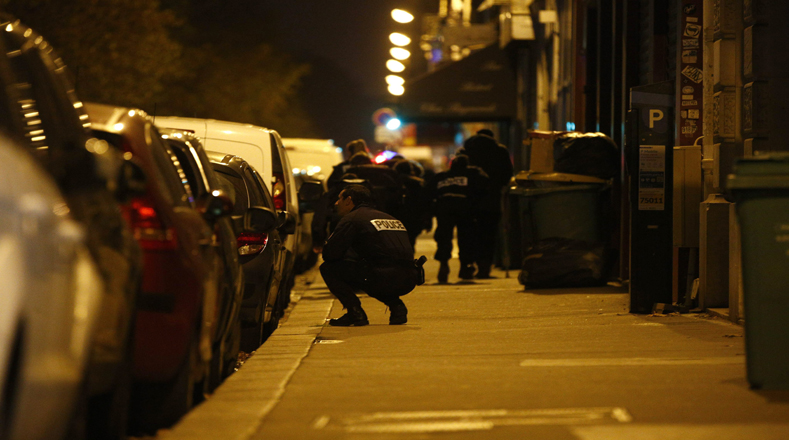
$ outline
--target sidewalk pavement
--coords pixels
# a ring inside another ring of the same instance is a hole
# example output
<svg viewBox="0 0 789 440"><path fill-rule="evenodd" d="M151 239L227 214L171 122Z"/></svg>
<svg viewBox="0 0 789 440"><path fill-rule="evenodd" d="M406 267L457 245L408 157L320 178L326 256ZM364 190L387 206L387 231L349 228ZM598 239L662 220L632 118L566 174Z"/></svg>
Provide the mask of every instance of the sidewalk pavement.
<svg viewBox="0 0 789 440"><path fill-rule="evenodd" d="M457 283L458 260L451 261L450 285L435 284L438 265L432 260L426 266L428 282L403 298L409 309L408 325L390 327L384 305L365 296L361 299L372 325L352 328L329 327L324 320L344 313L314 271L302 278L296 296L301 297L286 321L252 357L206 401L170 430L159 431L158 439L408 439L449 438L617 440L668 439L789 439L789 392L760 392L750 390L745 378L743 328L715 317L699 314L646 316L629 314L627 289L611 287L576 289L525 290L517 283L517 272L494 271L495 279ZM420 239L416 253L432 256L431 241Z"/></svg>

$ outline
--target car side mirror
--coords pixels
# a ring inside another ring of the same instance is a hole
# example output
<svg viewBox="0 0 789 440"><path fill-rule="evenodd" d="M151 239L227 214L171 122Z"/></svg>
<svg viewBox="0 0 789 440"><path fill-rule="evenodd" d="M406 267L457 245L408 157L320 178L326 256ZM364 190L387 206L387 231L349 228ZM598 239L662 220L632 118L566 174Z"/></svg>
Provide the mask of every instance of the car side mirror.
<svg viewBox="0 0 789 440"><path fill-rule="evenodd" d="M216 221L218 219L231 213L233 208L233 202L223 189L215 189L208 193L197 202L197 209L204 219L210 222Z"/></svg>
<svg viewBox="0 0 789 440"><path fill-rule="evenodd" d="M278 226L278 216L271 208L257 206L253 206L248 209L244 215L243 222L243 227L245 231L261 233L266 233L270 232Z"/></svg>
<svg viewBox="0 0 789 440"><path fill-rule="evenodd" d="M306 181L301 184L298 193L299 201L304 202L315 202L319 200L325 191L322 183L317 181Z"/></svg>
<svg viewBox="0 0 789 440"><path fill-rule="evenodd" d="M301 185L298 192L298 197L300 204L300 212L305 213L315 211L318 202L321 198L325 191L323 184L317 181L304 181Z"/></svg>
<svg viewBox="0 0 789 440"><path fill-rule="evenodd" d="M116 199L122 202L126 202L132 198L141 196L145 194L147 189L146 183L147 179L144 171L134 160L124 159L120 164L115 193Z"/></svg>
<svg viewBox="0 0 789 440"><path fill-rule="evenodd" d="M280 232L286 235L291 235L295 233L296 229L296 218L294 214L288 211L279 211L278 216L278 224L277 228L281 231Z"/></svg>

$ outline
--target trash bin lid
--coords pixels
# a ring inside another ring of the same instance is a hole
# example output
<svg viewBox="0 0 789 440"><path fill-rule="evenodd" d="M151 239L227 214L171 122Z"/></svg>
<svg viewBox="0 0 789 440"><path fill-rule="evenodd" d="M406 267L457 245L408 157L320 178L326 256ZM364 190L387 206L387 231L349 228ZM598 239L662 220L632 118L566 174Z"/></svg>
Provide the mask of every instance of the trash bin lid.
<svg viewBox="0 0 789 440"><path fill-rule="evenodd" d="M591 176L566 173L542 173L536 172L522 171L515 176L515 181L547 181L554 182L577 183L598 183L605 184L610 182L607 180Z"/></svg>
<svg viewBox="0 0 789 440"><path fill-rule="evenodd" d="M766 189L781 189L785 188L789 189L789 153L772 153L765 155L738 159L735 164L734 173L727 176L727 188L731 190Z"/></svg>

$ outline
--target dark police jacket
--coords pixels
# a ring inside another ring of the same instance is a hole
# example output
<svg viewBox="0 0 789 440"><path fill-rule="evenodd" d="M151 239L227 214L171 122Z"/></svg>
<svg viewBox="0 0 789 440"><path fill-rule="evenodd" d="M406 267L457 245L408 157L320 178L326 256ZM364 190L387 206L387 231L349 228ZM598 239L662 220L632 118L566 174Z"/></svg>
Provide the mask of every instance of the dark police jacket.
<svg viewBox="0 0 789 440"><path fill-rule="evenodd" d="M402 222L387 214L362 203L342 218L327 241L323 249L323 260L328 262L350 258L363 260L375 266L388 265L413 265L413 251L405 228Z"/></svg>
<svg viewBox="0 0 789 440"><path fill-rule="evenodd" d="M450 170L436 174L430 184L428 190L434 204L433 208L435 215L469 215L472 210L478 208L481 201L489 189L489 179L486 173L478 167L470 166L463 168Z"/></svg>

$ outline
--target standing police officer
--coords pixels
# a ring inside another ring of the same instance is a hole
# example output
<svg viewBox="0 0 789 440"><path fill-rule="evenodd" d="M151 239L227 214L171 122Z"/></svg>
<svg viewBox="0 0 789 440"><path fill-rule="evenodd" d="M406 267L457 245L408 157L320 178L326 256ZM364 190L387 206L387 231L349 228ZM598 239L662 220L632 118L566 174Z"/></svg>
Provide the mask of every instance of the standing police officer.
<svg viewBox="0 0 789 440"><path fill-rule="evenodd" d="M464 142L464 149L469 158L469 164L482 168L490 179L490 185L477 213L477 219L478 237L480 246L477 261L478 270L475 278L483 279L490 278L490 272L494 257L496 244L502 215L501 205L502 191L511 180L513 173L513 166L507 148L496 141L491 130L484 129L478 131L476 135L469 138Z"/></svg>
<svg viewBox="0 0 789 440"><path fill-rule="evenodd" d="M418 176L419 172L418 166L414 163L408 160L402 160L394 165L394 169L398 174L398 178L404 192L402 205L398 211L392 214L404 223L408 233L411 246L415 247L416 239L424 229L432 227L432 219L429 214L430 206L430 202L424 180Z"/></svg>
<svg viewBox="0 0 789 440"><path fill-rule="evenodd" d="M352 166L351 162L351 158L358 153L363 152L369 157L370 153L365 141L362 139L358 139L348 143L345 149L348 153L348 159L334 166L332 172L327 180L327 186L330 190L335 184L340 182L347 171Z"/></svg>
<svg viewBox="0 0 789 440"><path fill-rule="evenodd" d="M479 245L475 223L478 206L488 187L488 176L479 168L469 165L469 158L464 155L457 155L451 163L450 170L436 174L428 188L433 200L433 208L437 222L434 238L438 247L434 258L440 262L438 277L438 283L447 283L449 271L448 261L452 253L454 230L457 226L457 233L460 263L459 278L467 280L474 277L474 263L477 258Z"/></svg>
<svg viewBox="0 0 789 440"><path fill-rule="evenodd" d="M389 325L405 324L407 320L407 309L400 297L412 291L418 282L421 269L415 265L412 248L404 225L392 216L373 208L370 190L361 185L350 185L341 192L336 203L337 211L342 218L322 249L324 262L320 267L321 274L331 293L337 297L347 311L342 317L330 320L329 324L333 326L361 326L370 324L355 291L360 290L387 305L390 311Z"/></svg>

